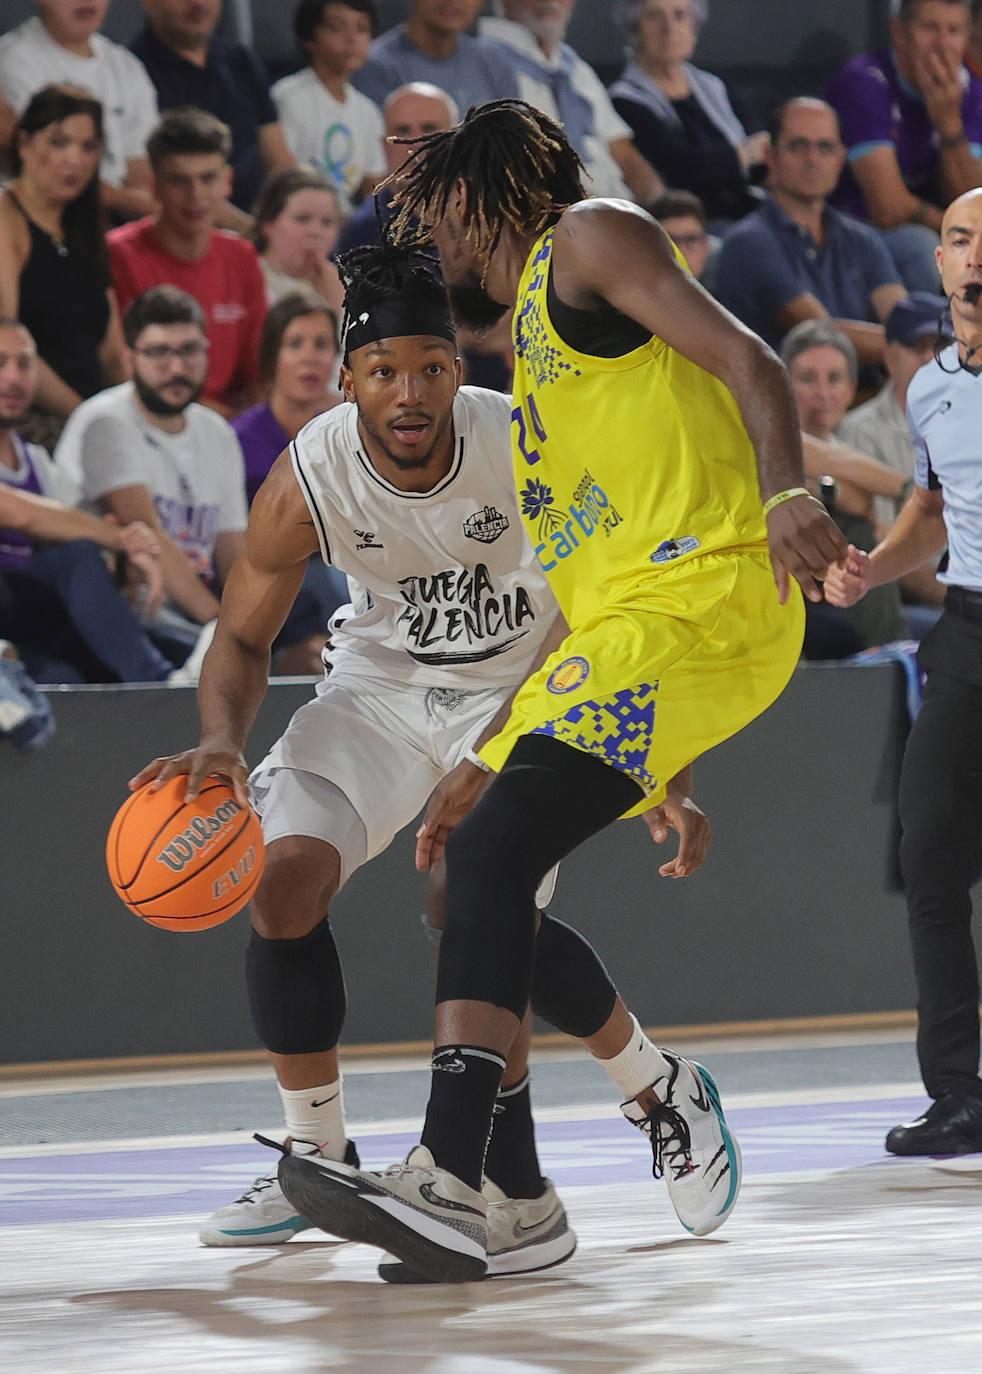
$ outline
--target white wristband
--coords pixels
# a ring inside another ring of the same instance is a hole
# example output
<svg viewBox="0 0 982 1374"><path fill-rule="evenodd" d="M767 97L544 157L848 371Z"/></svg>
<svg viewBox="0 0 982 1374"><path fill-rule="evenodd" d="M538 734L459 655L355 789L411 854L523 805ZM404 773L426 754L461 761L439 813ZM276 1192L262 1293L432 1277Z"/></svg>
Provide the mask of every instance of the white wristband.
<svg viewBox="0 0 982 1374"><path fill-rule="evenodd" d="M468 749L465 753L463 757L484 773L490 773L494 771L473 749Z"/></svg>

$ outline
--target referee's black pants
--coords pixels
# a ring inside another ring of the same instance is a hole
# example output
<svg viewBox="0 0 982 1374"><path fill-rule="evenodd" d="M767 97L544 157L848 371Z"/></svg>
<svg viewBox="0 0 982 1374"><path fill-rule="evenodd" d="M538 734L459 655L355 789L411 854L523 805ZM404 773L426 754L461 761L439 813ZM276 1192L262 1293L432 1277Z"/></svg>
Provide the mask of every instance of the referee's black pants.
<svg viewBox="0 0 982 1374"><path fill-rule="evenodd" d="M917 1053L923 1082L932 1099L950 1092L982 1099L979 1065L980 1038L978 965L972 933L971 889L982 869L982 596L979 600L979 621L954 613L949 609L922 643L921 662L928 672L924 700L906 746L900 786L901 868L907 899L909 928L918 995Z"/></svg>

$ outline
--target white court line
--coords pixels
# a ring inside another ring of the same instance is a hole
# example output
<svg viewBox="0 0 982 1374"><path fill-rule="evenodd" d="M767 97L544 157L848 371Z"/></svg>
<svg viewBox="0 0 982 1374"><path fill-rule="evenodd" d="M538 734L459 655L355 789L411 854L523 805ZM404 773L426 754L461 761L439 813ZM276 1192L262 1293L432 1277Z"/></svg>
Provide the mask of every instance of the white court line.
<svg viewBox="0 0 982 1374"><path fill-rule="evenodd" d="M236 1131L168 1136L129 1137L118 1139L0 1147L0 1158L28 1158L64 1154L95 1154L113 1152L132 1152L242 1144L251 1142L251 1132ZM726 1109L819 1105L924 1097L924 1087L917 1081L893 1084L849 1085L838 1088L808 1088L724 1095ZM541 1108L534 1111L537 1122L571 1122L618 1118L617 1104L613 1100L606 1104L592 1103ZM358 1138L419 1132L423 1123L422 1116L348 1123L352 1138ZM261 1134L277 1139L283 1132L282 1122L272 1127L257 1128Z"/></svg>

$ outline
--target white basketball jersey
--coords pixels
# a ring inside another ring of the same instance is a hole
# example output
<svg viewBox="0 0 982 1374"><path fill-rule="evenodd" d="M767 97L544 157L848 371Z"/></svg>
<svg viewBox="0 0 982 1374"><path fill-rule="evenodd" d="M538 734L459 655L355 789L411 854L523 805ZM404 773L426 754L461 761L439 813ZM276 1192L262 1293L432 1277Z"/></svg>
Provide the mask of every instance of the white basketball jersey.
<svg viewBox="0 0 982 1374"><path fill-rule="evenodd" d="M513 479L510 440L511 398L485 389L462 387L453 404L454 452L449 473L428 493L403 492L386 481L371 464L358 434L356 405L344 403L311 421L290 445L294 471L313 518L324 559L347 574L353 606L342 609L331 623L331 662L357 662L359 670L424 686L474 688L516 684L524 680L556 612L556 603L522 526Z"/></svg>

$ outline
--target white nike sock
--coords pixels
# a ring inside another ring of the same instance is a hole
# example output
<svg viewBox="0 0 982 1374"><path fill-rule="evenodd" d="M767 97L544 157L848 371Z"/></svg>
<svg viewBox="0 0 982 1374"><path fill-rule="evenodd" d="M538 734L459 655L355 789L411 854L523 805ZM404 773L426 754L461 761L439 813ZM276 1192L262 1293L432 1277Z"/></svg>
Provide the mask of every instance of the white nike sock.
<svg viewBox="0 0 982 1374"><path fill-rule="evenodd" d="M612 1058L598 1060L616 1085L625 1100L633 1099L644 1089L655 1083L659 1078L670 1074L671 1069L664 1057L641 1029L636 1018L631 1015L632 1031L626 1047Z"/></svg>
<svg viewBox="0 0 982 1374"><path fill-rule="evenodd" d="M339 1161L343 1159L346 1143L341 1077L333 1084L299 1090L288 1090L278 1085L285 1114L288 1135L294 1139L317 1144L327 1157Z"/></svg>

